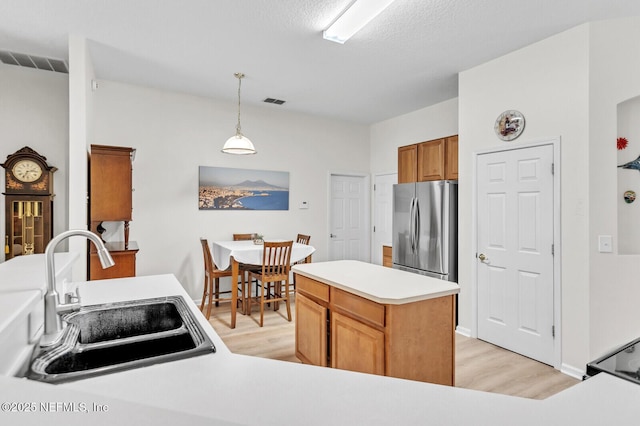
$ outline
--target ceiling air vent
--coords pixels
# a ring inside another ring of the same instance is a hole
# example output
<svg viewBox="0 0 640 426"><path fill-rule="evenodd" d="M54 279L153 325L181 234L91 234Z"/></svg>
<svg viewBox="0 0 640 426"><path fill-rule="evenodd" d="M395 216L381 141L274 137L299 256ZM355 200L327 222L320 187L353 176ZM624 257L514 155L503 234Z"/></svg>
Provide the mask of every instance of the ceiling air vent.
<svg viewBox="0 0 640 426"><path fill-rule="evenodd" d="M262 102L269 103L279 105L281 105L285 103L286 101L273 98L267 98Z"/></svg>
<svg viewBox="0 0 640 426"><path fill-rule="evenodd" d="M37 69L58 72L68 74L68 67L65 61L57 59L48 58L14 52L4 51L6 50L0 50L0 61L5 64L21 66Z"/></svg>

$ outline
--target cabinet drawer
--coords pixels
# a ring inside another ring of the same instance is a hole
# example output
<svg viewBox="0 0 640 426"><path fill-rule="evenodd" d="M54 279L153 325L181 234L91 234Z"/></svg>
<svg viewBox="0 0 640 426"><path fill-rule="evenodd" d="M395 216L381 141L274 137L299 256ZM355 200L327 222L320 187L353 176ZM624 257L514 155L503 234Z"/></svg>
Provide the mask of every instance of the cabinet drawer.
<svg viewBox="0 0 640 426"><path fill-rule="evenodd" d="M297 291L304 293L317 299L329 303L329 286L327 285L296 273L296 279L295 279Z"/></svg>
<svg viewBox="0 0 640 426"><path fill-rule="evenodd" d="M336 288L331 288L331 304L333 308L337 308L343 312L348 313L348 315L376 326L385 327L385 306L371 301Z"/></svg>

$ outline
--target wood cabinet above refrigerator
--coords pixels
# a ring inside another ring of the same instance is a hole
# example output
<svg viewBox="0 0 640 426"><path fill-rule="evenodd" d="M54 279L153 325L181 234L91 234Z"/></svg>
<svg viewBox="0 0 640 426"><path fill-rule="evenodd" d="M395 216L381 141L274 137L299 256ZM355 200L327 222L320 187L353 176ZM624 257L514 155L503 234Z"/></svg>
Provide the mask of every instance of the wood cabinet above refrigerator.
<svg viewBox="0 0 640 426"><path fill-rule="evenodd" d="M401 147L398 148L398 183L406 183L439 180L458 180L458 135L453 135L447 137Z"/></svg>

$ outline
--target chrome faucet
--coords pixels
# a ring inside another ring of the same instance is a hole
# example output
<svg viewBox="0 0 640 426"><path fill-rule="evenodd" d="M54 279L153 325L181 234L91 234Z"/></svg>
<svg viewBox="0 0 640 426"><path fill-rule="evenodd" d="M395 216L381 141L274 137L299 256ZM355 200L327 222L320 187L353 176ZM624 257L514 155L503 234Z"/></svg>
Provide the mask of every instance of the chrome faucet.
<svg viewBox="0 0 640 426"><path fill-rule="evenodd" d="M57 245L63 240L73 236L83 236L93 242L97 249L97 253L100 261L103 268L112 267L115 263L109 253L101 239L95 233L85 230L68 230L58 235L49 242L45 250L45 256L46 268L45 275L47 291L44 297L44 334L40 340L40 346L44 347L53 345L58 342L62 335L63 325L60 315L80 309L79 297L76 297L74 302L69 303L71 298L67 299L65 304L60 303L59 296L56 289L55 275L54 252Z"/></svg>

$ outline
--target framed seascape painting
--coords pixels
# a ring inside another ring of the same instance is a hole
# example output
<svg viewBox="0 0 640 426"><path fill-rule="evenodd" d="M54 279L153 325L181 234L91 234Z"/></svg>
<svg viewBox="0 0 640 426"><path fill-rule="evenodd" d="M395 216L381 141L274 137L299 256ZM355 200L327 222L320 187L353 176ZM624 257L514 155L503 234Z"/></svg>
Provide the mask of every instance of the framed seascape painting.
<svg viewBox="0 0 640 426"><path fill-rule="evenodd" d="M289 210L289 172L271 171L199 166L199 210Z"/></svg>

